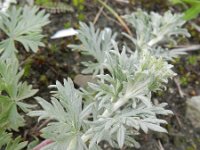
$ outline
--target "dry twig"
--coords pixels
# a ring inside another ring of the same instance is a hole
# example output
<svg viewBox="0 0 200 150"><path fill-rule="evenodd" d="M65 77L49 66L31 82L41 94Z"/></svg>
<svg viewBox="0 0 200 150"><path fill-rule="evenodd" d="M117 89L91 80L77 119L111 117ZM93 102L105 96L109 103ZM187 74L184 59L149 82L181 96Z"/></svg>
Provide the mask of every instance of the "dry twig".
<svg viewBox="0 0 200 150"><path fill-rule="evenodd" d="M131 31L123 19L119 16L117 12L109 6L104 2L102 0L98 0L99 3L106 8L109 12L115 16L120 23L124 28L128 34L132 36L132 32Z"/></svg>
<svg viewBox="0 0 200 150"><path fill-rule="evenodd" d="M124 3L129 4L130 3L129 0L116 0L116 2Z"/></svg>
<svg viewBox="0 0 200 150"><path fill-rule="evenodd" d="M161 140L158 140L158 144L159 150L164 150L164 148L161 142L159 141Z"/></svg>
<svg viewBox="0 0 200 150"><path fill-rule="evenodd" d="M193 27L199 32L200 32L200 26L193 22L190 22L190 23L192 26Z"/></svg>
<svg viewBox="0 0 200 150"><path fill-rule="evenodd" d="M177 87L180 97L182 98L186 95L182 90L178 79L176 78L174 78L174 81Z"/></svg>
<svg viewBox="0 0 200 150"><path fill-rule="evenodd" d="M171 51L184 52L191 51L200 50L200 45L186 45L184 46L180 46L177 48L171 49Z"/></svg>
<svg viewBox="0 0 200 150"><path fill-rule="evenodd" d="M104 6L102 6L99 10L99 11L95 17L93 23L93 24L97 24L96 23L100 16L104 8ZM107 3L107 2L108 1L104 2Z"/></svg>
<svg viewBox="0 0 200 150"><path fill-rule="evenodd" d="M180 119L176 113L175 116L175 117L180 128L184 127L183 126L180 120Z"/></svg>
<svg viewBox="0 0 200 150"><path fill-rule="evenodd" d="M102 14L109 20L119 25L120 27L121 24L114 19L110 17L103 11L102 10Z"/></svg>

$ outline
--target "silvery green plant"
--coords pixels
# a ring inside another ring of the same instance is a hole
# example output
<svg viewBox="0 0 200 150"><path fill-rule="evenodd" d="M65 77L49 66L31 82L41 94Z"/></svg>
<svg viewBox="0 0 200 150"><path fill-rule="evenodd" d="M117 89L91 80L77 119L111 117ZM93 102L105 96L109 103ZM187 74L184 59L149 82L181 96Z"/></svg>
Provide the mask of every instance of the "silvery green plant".
<svg viewBox="0 0 200 150"><path fill-rule="evenodd" d="M11 133L7 133L3 127L1 125L0 128L1 126L0 131L0 148L2 148L3 146L4 150L20 150L24 148L25 148L25 147L27 144L27 142L22 142L22 139L19 137L18 137L14 139L12 139L12 135Z"/></svg>
<svg viewBox="0 0 200 150"><path fill-rule="evenodd" d="M82 71L82 72L87 74L90 73L98 74L99 73L103 73L104 69L104 62L106 55L107 52L113 48L113 46L111 42L113 40L115 40L116 34L116 33L113 34L111 29L109 28L105 28L104 30L100 31L99 29L95 30L95 28L93 24L91 22L89 26L88 26L84 23L81 22L80 24L80 28L78 36L77 34L79 41L80 39L81 43L80 45L70 45L70 47L76 50L80 50L83 54L93 56L95 60L94 61L82 62L87 68Z"/></svg>
<svg viewBox="0 0 200 150"><path fill-rule="evenodd" d="M21 82L20 80L23 74L23 70L19 71L19 65L17 60L9 59L5 60L1 60L0 63L0 94L1 92L0 99L0 125L5 125L6 123L6 129L12 129L17 131L19 127L23 126L25 121L22 116L18 111L20 108L23 112L27 113L33 106L33 105L23 102L24 100L33 96L38 91L34 89L32 89L32 85L28 85L27 82Z"/></svg>
<svg viewBox="0 0 200 150"><path fill-rule="evenodd" d="M0 43L0 47L1 57L5 59L6 58L11 58L16 57L16 53L18 52L18 48L16 48L16 42L18 42L22 44L26 51L31 51L35 52L37 51L39 46L44 46L44 45L41 41L41 39L45 36L41 34L42 30L42 27L49 23L48 16L50 15L46 14L44 10L40 11L39 12L39 8L35 7L30 7L26 6L23 8L17 8L14 6L5 13L0 13L0 28L2 32L6 34L7 38L6 39L1 41Z"/></svg>
<svg viewBox="0 0 200 150"><path fill-rule="evenodd" d="M135 30L136 34L136 37L131 37L131 36L124 33L134 44L137 50L147 50L151 52L151 54L160 57L160 56L164 58L165 59L170 60L180 55L186 53L183 51L170 51L168 47L167 49L167 44L169 44L175 46L177 45L176 38L178 36L189 37L190 35L186 29L181 27L187 22L183 19L183 14L173 14L169 11L165 12L163 16L157 13L153 12L149 14L141 10L136 11L138 12L133 12L133 13L129 15L125 15L124 17L127 22L130 23Z"/></svg>
<svg viewBox="0 0 200 150"><path fill-rule="evenodd" d="M36 99L43 109L29 112L29 116L38 116L39 120L47 119L51 120L46 127L41 130L43 138L52 140L52 143L42 148L42 150L101 150L99 143L106 140L112 147L121 148L126 146L139 148L140 144L134 138L142 132L146 133L150 130L158 132L168 132L161 124L168 124L165 120L158 118L158 115L166 115L173 114L172 111L166 109L166 103L156 104L152 103L152 93L166 88L165 84L172 78L176 75L172 70L173 66L166 61L166 57L162 55L161 56L155 55L151 51L157 51L158 46L162 46L160 42L168 42L172 38L174 34L189 35L186 29L181 28L184 22L180 18L168 12L162 16L155 13L149 14L139 11L134 14L125 16L132 22L138 24L134 26L136 29L136 38L130 37L136 46L135 50L131 51L125 46L120 48L115 40L115 34L112 34L111 30L96 30L92 24L88 26L81 22L78 37L81 41L81 45L72 45L73 49L77 49L94 57L96 61L86 65L87 69L86 73L92 73L96 79L96 83L88 83L87 87L83 89L75 89L71 79L64 79L64 85L57 81L51 88L55 88L50 102L38 97ZM158 22L157 31L152 31L156 25ZM169 24L168 27L162 27L164 23ZM133 20L131 21L133 15L138 15ZM151 19L152 15L156 17ZM141 23L139 27L139 22Z"/></svg>
<svg viewBox="0 0 200 150"><path fill-rule="evenodd" d="M5 13L6 13L6 12L9 8L12 3L16 3L16 0L0 0L0 12Z"/></svg>
<svg viewBox="0 0 200 150"><path fill-rule="evenodd" d="M24 100L28 99L34 95L37 91L36 89L32 89L32 85L27 84L27 82L22 82L21 79L23 75L23 70L19 65L16 54L18 51L15 45L17 41L22 44L27 51L31 50L35 52L37 51L38 47L43 45L40 41L42 37L44 37L41 33L42 27L48 23L48 15L44 15L44 11L39 11L39 9L35 7L31 8L27 6L23 8L16 8L15 6L9 9L10 4L16 2L15 0L6 0L5 2L0 1L0 28L3 33L8 37L0 42L0 54L1 52L0 61L0 149L11 150L20 150L24 148L27 144L27 142L21 142L22 140L20 137L12 138L12 134L10 132L13 130L18 131L20 127L25 126L24 114L30 111L30 109L35 106L24 102Z"/></svg>
<svg viewBox="0 0 200 150"><path fill-rule="evenodd" d="M25 101L24 100L28 99L34 95L38 91L34 89L32 89L32 85L28 85L27 82L24 82L20 81L21 78L23 74L23 70L19 71L19 65L17 60L15 59L10 59L2 60L4 59L0 60L0 114L0 149L3 148L6 150L20 150L24 148L27 144L27 142L22 142L22 140L19 136L14 139L12 138L12 134L9 132L12 130L18 131L20 126L21 127L25 125L24 115L22 114L29 112L32 107L33 109L34 105L23 102Z"/></svg>

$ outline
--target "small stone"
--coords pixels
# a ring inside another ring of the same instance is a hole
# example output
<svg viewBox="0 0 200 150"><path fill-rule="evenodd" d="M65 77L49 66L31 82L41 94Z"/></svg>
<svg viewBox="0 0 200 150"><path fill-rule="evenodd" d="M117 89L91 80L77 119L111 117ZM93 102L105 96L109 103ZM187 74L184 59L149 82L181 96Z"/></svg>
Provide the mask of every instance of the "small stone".
<svg viewBox="0 0 200 150"><path fill-rule="evenodd" d="M196 91L192 90L191 92L190 90L190 95L192 96L196 96L196 94L197 96Z"/></svg>
<svg viewBox="0 0 200 150"><path fill-rule="evenodd" d="M186 112L186 116L191 122L195 128L200 128L200 96L195 96L191 98L192 99L187 100L186 104L187 104Z"/></svg>
<svg viewBox="0 0 200 150"><path fill-rule="evenodd" d="M74 81L77 85L81 87L85 87L88 83L88 82L95 83L95 80L93 76L91 75L85 75L79 74L75 76Z"/></svg>

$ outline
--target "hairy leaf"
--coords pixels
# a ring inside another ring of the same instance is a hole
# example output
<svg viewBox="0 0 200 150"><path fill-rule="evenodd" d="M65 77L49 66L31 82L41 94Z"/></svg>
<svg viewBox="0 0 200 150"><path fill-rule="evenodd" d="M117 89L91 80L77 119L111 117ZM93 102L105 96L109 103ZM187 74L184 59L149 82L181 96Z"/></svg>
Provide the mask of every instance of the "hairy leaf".
<svg viewBox="0 0 200 150"><path fill-rule="evenodd" d="M23 9L21 8L11 7L13 8L6 13L8 14L1 13L0 28L7 36L7 39L4 40L0 42L0 47L3 59L4 58L16 57L15 56L15 55L18 51L15 45L16 41L22 44L26 50L27 51L31 51L35 52L37 51L39 46L44 46L44 44L40 40L44 37L41 33L43 25L44 26L49 23L48 19L49 15L45 15L45 11L39 11L39 8L35 7L31 8L27 6L26 5Z"/></svg>
<svg viewBox="0 0 200 150"><path fill-rule="evenodd" d="M33 90L31 85L29 85L25 82L20 82L20 79L23 74L23 70L19 72L18 70L19 66L18 62L14 60L1 60L0 63L0 77L1 87L0 92L5 94L1 94L0 97L0 111L2 115L4 116L0 115L0 120L6 120L7 122L7 126L8 130L10 128L16 130L20 127L24 125L24 121L23 117L19 114L18 109L19 108L21 108L24 112L28 112L34 105L31 105L23 102L22 100L32 97L38 91L34 89Z"/></svg>

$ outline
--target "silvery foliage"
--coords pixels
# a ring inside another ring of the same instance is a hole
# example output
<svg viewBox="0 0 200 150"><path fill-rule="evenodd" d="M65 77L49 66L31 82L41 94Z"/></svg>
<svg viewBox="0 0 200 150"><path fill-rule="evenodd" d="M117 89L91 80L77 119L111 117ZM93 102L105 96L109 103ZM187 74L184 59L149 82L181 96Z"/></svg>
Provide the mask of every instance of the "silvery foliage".
<svg viewBox="0 0 200 150"><path fill-rule="evenodd" d="M91 73L98 74L99 72L103 73L104 67L105 54L111 49L112 49L113 46L111 42L113 40L115 40L116 34L113 34L110 28L105 28L104 30L100 31L99 29L95 30L94 26L91 22L90 25L91 26L88 26L84 23L81 22L80 25L80 29L78 30L79 34L77 36L81 43L80 45L72 45L68 46L76 50L80 50L82 53L93 56L95 60L95 63L91 61L85 62L82 63L87 67L87 68L83 70L83 73Z"/></svg>
<svg viewBox="0 0 200 150"><path fill-rule="evenodd" d="M183 19L183 14L173 14L169 11L165 12L163 16L154 12L152 12L149 14L141 10L136 11L138 12L133 12L132 14L126 15L124 16L125 20L131 24L136 30L135 29L136 34L136 38L130 36L126 34L125 34L134 44L136 48L136 49L140 50L146 49L150 51L153 55L160 57L160 56L164 58L165 59L170 60L173 58L177 57L182 54L186 54L185 53L184 51L171 51L167 48L162 46L165 44L173 44L175 47L177 44L175 37L176 37L180 35L184 36L189 37L190 35L186 29L182 28L182 26L186 23Z"/></svg>
<svg viewBox="0 0 200 150"><path fill-rule="evenodd" d="M18 128L24 125L25 119L24 121L23 115L20 114L18 110L20 109L21 110L27 113L28 111L29 113L30 109L34 107L34 105L28 104L24 102L23 101L28 98L32 97L38 91L34 89L32 89L32 85L28 85L27 82L22 82L20 81L24 71L23 70L19 71L19 65L17 60L9 59L5 59L7 60L0 60L0 111L0 126L5 124L6 129L12 129L18 132Z"/></svg>
<svg viewBox="0 0 200 150"><path fill-rule="evenodd" d="M6 13L6 12L12 3L16 3L16 0L3 0L5 1L1 0L0 1L0 12L5 13Z"/></svg>
<svg viewBox="0 0 200 150"><path fill-rule="evenodd" d="M159 115L167 115L172 114L172 111L165 109L166 103L154 104L151 99L152 92L165 89L165 85L175 74L172 70L173 66L160 56L154 56L149 49L150 45L146 44L152 41L159 41L150 46L152 50L159 44L160 40L155 40L155 36L151 35L149 30L145 32L149 39L144 39L144 43L140 45L142 38L137 35L134 41L139 46L131 53L127 47L120 48L111 34L111 31L107 32L98 30L95 32L93 25L88 26L82 23L79 32L79 37L82 45L72 47L92 56L98 61L91 63L86 67L97 66L88 71L95 75L96 83L88 83L88 87L80 90L75 89L71 79L64 80L64 85L57 81L55 86L57 90L50 103L40 98L36 98L43 109L30 112L29 115L34 116L38 116L40 120L50 118L51 122L41 131L44 138L53 140L53 143L43 148L43 150L52 150L56 149L63 150L100 150L99 142L103 141L107 141L112 147L121 148L125 146L136 147L140 147L139 143L134 138L142 131L146 133L150 130L161 132L168 132L161 124L166 124L166 121L157 117ZM175 32L173 28L165 28L163 36L170 36ZM145 24L149 27L152 22L147 19ZM136 31L144 32L137 25ZM141 19L144 14L140 11L135 13L141 14ZM177 25L176 20L170 25L174 27L173 23ZM179 30L188 33L185 29ZM105 47L101 44L107 43ZM168 16L173 16L168 12ZM108 36L103 36L103 34L108 34ZM103 37L108 38L106 41ZM159 15L154 13L158 17Z"/></svg>
<svg viewBox="0 0 200 150"><path fill-rule="evenodd" d="M16 58L16 54L18 50L15 45L17 41L18 42L21 43L24 47L26 51L31 51L35 52L37 51L39 46L44 46L44 45L41 41L41 39L45 36L41 34L42 30L42 27L49 23L48 16L50 15L46 14L44 10L40 11L39 12L39 8L35 7L30 7L26 6L22 9L23 8L17 8L14 6L5 13L0 12L0 27L1 31L5 33L7 37L7 38L1 41L0 44L0 48L1 58Z"/></svg>
<svg viewBox="0 0 200 150"><path fill-rule="evenodd" d="M19 137L18 137L14 139L12 139L12 134L6 132L5 129L4 130L2 126L0 126L1 127L0 130L0 149L7 150L22 150L27 144L27 142L20 142L23 140Z"/></svg>
<svg viewBox="0 0 200 150"><path fill-rule="evenodd" d="M64 85L57 81L55 86L51 86L51 87L55 87L57 91L52 92L54 93L54 94L51 100L52 104L48 102L41 98L37 97L36 99L41 106L42 106L43 110L39 111L33 111L29 113L29 115L34 116L39 116L39 120L46 119L50 119L54 120L53 122L49 123L47 127L43 129L42 130L43 135L42 136L47 139L51 139L55 142L51 144L44 148L46 150L64 150L68 149L79 150L86 149L86 146L84 142L81 138L82 132L82 126L83 120L86 114L85 113L82 109L82 96L81 92L75 89L73 83L71 79L67 79L69 80L64 80Z"/></svg>
<svg viewBox="0 0 200 150"><path fill-rule="evenodd" d="M0 28L3 33L8 37L0 42L0 51L1 55L0 60L0 149L11 150L20 150L25 148L28 142L21 142L22 138L14 136L14 140L10 131L13 130L18 131L20 126L21 127L25 125L24 115L22 114L29 112L35 105L23 102L33 96L37 91L36 89L32 89L32 85L30 85L26 82L21 81L24 71L20 68L18 60L16 58L16 54L17 50L15 44L16 42L20 42L24 47L27 51L31 49L32 51L36 51L42 44L40 41L43 36L41 33L41 30L44 25L48 23L48 15L44 15L44 11L39 11L39 9L35 7L31 8L29 7L19 8L13 7L9 9L11 3L16 3L16 0L0 0Z"/></svg>

